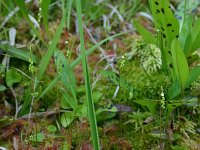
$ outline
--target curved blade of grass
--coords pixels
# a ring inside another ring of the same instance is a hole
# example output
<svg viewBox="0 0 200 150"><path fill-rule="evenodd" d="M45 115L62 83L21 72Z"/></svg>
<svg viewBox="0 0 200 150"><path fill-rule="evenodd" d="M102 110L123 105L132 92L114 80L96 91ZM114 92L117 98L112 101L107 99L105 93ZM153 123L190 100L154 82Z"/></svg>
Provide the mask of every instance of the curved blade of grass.
<svg viewBox="0 0 200 150"><path fill-rule="evenodd" d="M14 0L15 3L19 8L22 13L22 14L28 23L31 27L33 31L36 35L46 47L46 44L40 35L38 31L38 29L37 31L29 17L28 12L26 8L25 1L23 0Z"/></svg>
<svg viewBox="0 0 200 150"><path fill-rule="evenodd" d="M30 53L29 51L25 50L18 49L14 47L13 46L0 44L0 49L5 52L9 55L10 55L16 58L29 62L30 55L34 63L38 63L38 59L39 60L35 55L31 54Z"/></svg>
<svg viewBox="0 0 200 150"><path fill-rule="evenodd" d="M100 150L100 146L98 134L97 127L96 117L95 112L93 100L92 95L91 87L90 82L88 69L87 62L86 54L85 49L84 41L83 28L82 22L81 5L81 0L76 0L76 7L78 19L78 26L80 38L81 49L82 57L82 63L84 75L85 83L86 92L88 103L88 107L89 117L90 125L92 133L92 137L94 149L96 150Z"/></svg>
<svg viewBox="0 0 200 150"><path fill-rule="evenodd" d="M65 8L63 13L65 14L63 15L60 23L57 29L54 37L46 53L41 61L40 66L39 64L40 71L39 69L38 79L40 80L42 77L47 68L48 65L51 57L53 55L54 51L56 48L58 41L59 43L60 36L65 25L66 17L66 11L67 9Z"/></svg>
<svg viewBox="0 0 200 150"><path fill-rule="evenodd" d="M42 0L41 5L41 12L42 16L45 29L45 30L49 36L49 34L48 19L48 8L51 2L51 0Z"/></svg>

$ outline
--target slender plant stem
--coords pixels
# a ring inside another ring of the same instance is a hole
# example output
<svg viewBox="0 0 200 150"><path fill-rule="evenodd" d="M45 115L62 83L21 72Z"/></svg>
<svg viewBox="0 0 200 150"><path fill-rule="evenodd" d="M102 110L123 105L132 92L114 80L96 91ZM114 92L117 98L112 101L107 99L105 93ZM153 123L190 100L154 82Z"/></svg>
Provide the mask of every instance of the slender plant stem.
<svg viewBox="0 0 200 150"><path fill-rule="evenodd" d="M99 138L97 129L97 125L95 112L94 105L92 97L92 93L91 88L89 74L87 64L87 60L86 55L84 42L83 27L82 21L81 6L81 2L80 0L76 0L76 6L78 21L78 27L80 38L80 42L82 57L82 62L84 77L85 82L86 92L88 103L89 118L90 124L92 135L93 145L95 150L100 150Z"/></svg>

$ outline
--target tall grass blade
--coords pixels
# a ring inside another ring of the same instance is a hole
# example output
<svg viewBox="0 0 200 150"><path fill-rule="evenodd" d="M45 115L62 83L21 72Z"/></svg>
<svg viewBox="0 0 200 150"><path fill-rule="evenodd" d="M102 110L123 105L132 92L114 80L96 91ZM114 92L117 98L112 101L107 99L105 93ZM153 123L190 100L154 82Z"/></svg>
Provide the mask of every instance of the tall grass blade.
<svg viewBox="0 0 200 150"><path fill-rule="evenodd" d="M72 4L73 0L68 0L67 5L67 12L68 10L67 15L67 28L69 31L70 27L70 23L71 13Z"/></svg>
<svg viewBox="0 0 200 150"><path fill-rule="evenodd" d="M41 98L50 90L56 85L59 80L59 76L56 76L52 82L51 80L51 82L44 90L37 99L38 100Z"/></svg>
<svg viewBox="0 0 200 150"><path fill-rule="evenodd" d="M39 81L42 77L47 68L48 65L51 57L53 55L54 51L56 48L58 41L59 43L60 36L65 25L66 17L66 9L67 11L66 7L63 13L65 14L62 17L62 18L57 30L56 31L55 35L46 53L41 61L41 62L39 66L40 68L39 72L38 77Z"/></svg>
<svg viewBox="0 0 200 150"><path fill-rule="evenodd" d="M97 127L96 117L95 112L94 105L93 101L91 88L89 76L88 68L87 64L85 48L84 41L83 28L82 21L81 6L81 2L80 0L76 0L76 7L78 19L78 26L80 38L81 49L82 57L82 63L84 75L85 82L86 92L88 103L89 118L91 130L92 131L92 135L93 145L95 150L100 150L100 146L98 134Z"/></svg>
<svg viewBox="0 0 200 150"><path fill-rule="evenodd" d="M67 90L72 96L74 100L75 105L79 104L77 103L76 94L77 93L76 88L76 79L72 69L67 59L63 53L63 52L57 50L55 53L55 57L56 67L60 75L60 78L62 82Z"/></svg>
<svg viewBox="0 0 200 150"><path fill-rule="evenodd" d="M42 0L41 5L41 12L42 16L45 29L45 30L49 36L49 34L48 19L48 8L51 2L51 0Z"/></svg>

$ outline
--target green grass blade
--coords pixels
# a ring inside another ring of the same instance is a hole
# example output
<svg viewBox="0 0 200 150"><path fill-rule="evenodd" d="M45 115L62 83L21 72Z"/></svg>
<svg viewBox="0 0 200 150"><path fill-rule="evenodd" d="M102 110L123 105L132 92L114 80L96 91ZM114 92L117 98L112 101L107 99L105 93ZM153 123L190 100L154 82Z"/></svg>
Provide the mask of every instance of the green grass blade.
<svg viewBox="0 0 200 150"><path fill-rule="evenodd" d="M37 99L38 100L42 97L56 85L59 80L59 76L56 76L52 82L45 88L47 89L44 89L44 90Z"/></svg>
<svg viewBox="0 0 200 150"><path fill-rule="evenodd" d="M93 145L95 150L100 150L100 146L98 133L97 128L96 116L94 106L92 95L91 87L90 82L88 69L87 64L86 54L85 49L84 41L83 28L82 22L81 5L81 0L76 0L76 7L78 19L78 25L80 37L81 50L82 56L82 63L84 75L85 82L86 92L88 103L89 118L91 130L92 131L92 135Z"/></svg>
<svg viewBox="0 0 200 150"><path fill-rule="evenodd" d="M60 23L56 31L54 38L49 46L49 47L46 53L41 61L40 65L39 66L40 68L38 76L39 81L42 77L47 68L48 65L51 57L52 57L53 54L55 49L56 49L57 43L59 42L60 36L65 25L66 18L66 9L63 11L65 11L64 13L65 15L63 15Z"/></svg>
<svg viewBox="0 0 200 150"><path fill-rule="evenodd" d="M70 22L71 14L72 4L73 0L68 0L67 5L67 12L68 10L67 17L67 28L69 31L70 27Z"/></svg>
<svg viewBox="0 0 200 150"><path fill-rule="evenodd" d="M42 0L41 5L41 12L42 16L45 29L45 30L49 36L49 34L48 19L48 8L51 2L51 0Z"/></svg>
<svg viewBox="0 0 200 150"><path fill-rule="evenodd" d="M134 21L134 26L135 26L137 30L144 39L148 44L155 44L155 40L156 42L155 38L152 33L151 33L141 25L138 21Z"/></svg>
<svg viewBox="0 0 200 150"><path fill-rule="evenodd" d="M29 51L25 50L18 49L14 47L13 46L0 44L0 49L5 52L9 55L10 55L16 58L29 62L30 55L34 63L37 63L39 59L34 55L32 53L31 55Z"/></svg>
<svg viewBox="0 0 200 150"><path fill-rule="evenodd" d="M56 67L58 71L60 74L61 80L63 84L67 90L73 97L75 104L76 106L78 103L76 97L77 92L76 89L76 79L72 69L67 59L63 53L63 52L57 50L55 53L55 57ZM61 67L62 65L62 69Z"/></svg>

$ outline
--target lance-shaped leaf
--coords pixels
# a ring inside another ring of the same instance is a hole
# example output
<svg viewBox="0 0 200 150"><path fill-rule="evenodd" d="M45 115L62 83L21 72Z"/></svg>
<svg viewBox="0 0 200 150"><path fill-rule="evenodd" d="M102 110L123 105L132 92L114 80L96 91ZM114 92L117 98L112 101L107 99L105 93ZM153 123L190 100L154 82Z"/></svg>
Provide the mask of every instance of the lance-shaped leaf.
<svg viewBox="0 0 200 150"><path fill-rule="evenodd" d="M30 52L26 50L19 49L9 45L6 45L0 44L0 49L4 52L6 52L6 54L11 55L13 57L23 60L28 62L29 60L30 57L34 63L37 63L39 59L38 57L32 54L30 54Z"/></svg>
<svg viewBox="0 0 200 150"><path fill-rule="evenodd" d="M187 80L185 84L184 88L187 88L189 86L199 77L200 73L200 67L196 67L191 69ZM178 81L176 82L174 82L171 86L168 91L168 98L171 99L175 98L175 97L181 93L180 85L179 85Z"/></svg>
<svg viewBox="0 0 200 150"><path fill-rule="evenodd" d="M152 115L156 115L156 106L158 105L159 101L155 100L134 100L134 102L143 106L146 106L149 110Z"/></svg>
<svg viewBox="0 0 200 150"><path fill-rule="evenodd" d="M172 58L174 70L177 78L182 88L183 88L188 78L189 74L189 69L188 65L187 60L184 53L178 40L175 38L172 43L171 49L172 53Z"/></svg>

